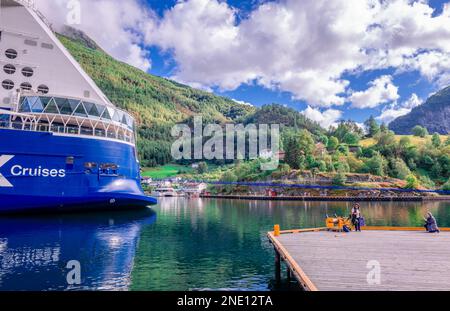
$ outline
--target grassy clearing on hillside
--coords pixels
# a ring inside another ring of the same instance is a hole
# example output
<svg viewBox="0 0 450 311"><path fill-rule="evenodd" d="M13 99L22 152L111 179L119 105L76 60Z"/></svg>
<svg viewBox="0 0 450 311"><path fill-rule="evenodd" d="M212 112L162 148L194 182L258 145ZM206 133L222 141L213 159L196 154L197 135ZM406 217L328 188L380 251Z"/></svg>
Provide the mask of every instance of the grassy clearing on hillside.
<svg viewBox="0 0 450 311"><path fill-rule="evenodd" d="M399 142L402 137L409 137L413 145L424 145L427 141L431 140L432 135L429 135L425 137L424 138L411 135L395 135L396 141ZM376 140L372 138L368 138L360 141L360 145L364 147L370 147L376 144ZM441 141L444 142L448 137L448 135L440 135Z"/></svg>
<svg viewBox="0 0 450 311"><path fill-rule="evenodd" d="M173 164L169 164L164 166L152 168L145 168L143 174L142 172L142 176L146 177L150 177L154 179L162 179L167 178L174 177L179 174L180 171L188 173L194 172L193 171L192 167Z"/></svg>
<svg viewBox="0 0 450 311"><path fill-rule="evenodd" d="M163 179L177 177L177 176L189 179L212 180L219 180L223 173L225 171L234 165L225 165L221 166L213 164L208 164L207 172L203 174L198 174L197 170L190 166L186 166L175 164L167 164L167 165L151 168L143 168L142 177L149 177L153 179Z"/></svg>

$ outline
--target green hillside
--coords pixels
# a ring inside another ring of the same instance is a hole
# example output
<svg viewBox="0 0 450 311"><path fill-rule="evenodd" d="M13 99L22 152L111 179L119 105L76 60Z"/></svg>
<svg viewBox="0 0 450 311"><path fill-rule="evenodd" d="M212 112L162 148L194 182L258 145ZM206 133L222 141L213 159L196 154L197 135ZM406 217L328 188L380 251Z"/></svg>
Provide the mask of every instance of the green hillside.
<svg viewBox="0 0 450 311"><path fill-rule="evenodd" d="M230 99L221 97L162 78L153 76L114 59L108 55L96 44L81 32L70 32L70 37L60 36L62 42L113 103L133 114L138 122L138 147L142 166L147 167L161 166L172 162L170 151L173 139L170 135L170 130L175 123L180 122L191 124L193 115L203 115L205 123L214 122L221 124L228 122L235 122L263 124L282 124L281 145L285 152L285 162L276 173L286 174L292 171L308 171L329 174L336 184L345 184L346 174L352 173L394 177L406 181L406 187L416 188L417 186L450 188L450 138L437 135L420 139L416 137L397 137L384 126L378 126L373 118L367 136L353 121L343 121L336 127L326 131L318 124L306 118L294 109L275 104L268 105L258 108L239 104ZM226 175L219 168L217 177L232 180L267 178L267 172L254 171L254 162L242 163L238 162L236 168ZM149 174L173 175L184 169L179 169L173 165L166 166L162 168L149 170ZM188 161L176 164L189 165ZM209 163L220 165L227 163L219 163Z"/></svg>
<svg viewBox="0 0 450 311"><path fill-rule="evenodd" d="M428 141L431 141L432 137L432 135L428 135L424 137L420 137L412 135L395 135L395 139L398 144L402 139L409 139L412 145L416 146L417 147L425 146ZM368 138L361 140L360 145L364 147L370 147L375 146L377 142L375 138ZM448 135L441 135L439 136L441 140L442 141L446 141L450 136Z"/></svg>
<svg viewBox="0 0 450 311"><path fill-rule="evenodd" d="M292 108L277 104L272 104L268 105L265 105L255 111L254 113L250 114L243 120L245 124L275 124L273 123L281 124L285 128L291 128L306 129L312 133L316 135L321 135L325 133L325 130L316 122L314 122L307 118L296 110Z"/></svg>
<svg viewBox="0 0 450 311"><path fill-rule="evenodd" d="M203 116L205 120L220 123L228 122L244 117L255 110L252 106L235 103L233 100L202 91L162 78L154 76L114 59L103 51L92 41L86 41L86 36L79 36L80 32L71 34L71 38L59 34L59 39L90 76L114 104L128 111L136 118L138 125L138 146L143 166L153 166L170 162L170 147L171 143L170 130L175 123L187 120L193 116L199 114Z"/></svg>

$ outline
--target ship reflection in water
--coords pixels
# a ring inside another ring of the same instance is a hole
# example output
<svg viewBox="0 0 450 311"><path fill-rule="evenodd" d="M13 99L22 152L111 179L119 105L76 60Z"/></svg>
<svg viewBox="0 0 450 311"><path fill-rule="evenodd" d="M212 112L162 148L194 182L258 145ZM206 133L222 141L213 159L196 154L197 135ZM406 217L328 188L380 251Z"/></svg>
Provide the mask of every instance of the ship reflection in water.
<svg viewBox="0 0 450 311"><path fill-rule="evenodd" d="M90 290L94 289L103 290L128 290L130 283L130 276L142 226L153 224L156 220L156 215L151 209L107 213L81 214L73 214L54 216L49 215L38 217L0 217L0 290ZM78 261L80 265L81 284L69 284L66 277L73 283L74 267L68 262Z"/></svg>

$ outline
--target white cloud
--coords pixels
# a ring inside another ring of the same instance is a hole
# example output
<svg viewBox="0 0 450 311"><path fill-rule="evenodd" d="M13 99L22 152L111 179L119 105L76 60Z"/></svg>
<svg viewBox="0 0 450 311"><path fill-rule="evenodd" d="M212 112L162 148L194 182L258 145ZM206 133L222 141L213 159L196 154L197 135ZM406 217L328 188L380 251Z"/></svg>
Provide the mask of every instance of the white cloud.
<svg viewBox="0 0 450 311"><path fill-rule="evenodd" d="M166 12L155 28L147 33L147 41L173 53L179 69L174 76L175 79L189 83L199 83L209 86L217 86L226 90L234 89L244 83L256 82L264 87L291 92L296 99L303 99L316 106L342 105L345 99L342 95L349 83L340 77L344 70L357 67L357 61L361 56L356 42L364 36L365 27L360 25L346 29L346 33L340 35L333 22L342 10L340 5L347 7L354 6L362 11L364 6L360 1L356 0L342 2L338 5L331 5L327 2L311 0L301 1L288 0L278 3L273 2L262 4L238 25L236 17L236 10L224 3L213 0L192 0L178 2L172 9Z"/></svg>
<svg viewBox="0 0 450 311"><path fill-rule="evenodd" d="M416 70L420 72L422 76L428 79L429 81L434 82L441 88L450 85L450 54L437 51L431 51L406 59L405 60L404 65L400 69L401 71L412 70Z"/></svg>
<svg viewBox="0 0 450 311"><path fill-rule="evenodd" d="M397 118L404 115L408 114L411 110L412 109L402 108L390 108L385 110L384 110L381 115L376 118L378 120L383 123L388 124Z"/></svg>
<svg viewBox="0 0 450 311"><path fill-rule="evenodd" d="M355 122L355 124L364 132L362 133L367 133L366 128L364 124L365 123L359 122Z"/></svg>
<svg viewBox="0 0 450 311"><path fill-rule="evenodd" d="M412 109L422 104L423 102L414 92L409 99L405 102L402 105L402 107L410 109Z"/></svg>
<svg viewBox="0 0 450 311"><path fill-rule="evenodd" d="M391 105L388 105L376 119L384 123L388 124L397 118L404 115L408 114L414 108L422 104L424 102L414 93L408 100L400 104L395 103Z"/></svg>
<svg viewBox="0 0 450 311"><path fill-rule="evenodd" d="M413 50L420 48L437 49L450 52L450 28L448 27L450 18L450 6L448 2L444 5L442 14L433 17L433 8L429 6L428 1L422 0L415 1L407 0L391 0L385 2L379 7L378 11L374 16L374 22L377 26L374 29L374 35L367 39L371 42L372 47L380 49L401 50L407 52L408 49Z"/></svg>
<svg viewBox="0 0 450 311"><path fill-rule="evenodd" d="M151 68L151 61L144 47L142 47L144 29L150 29L154 20L153 15L150 11L145 10L142 4L137 0L118 1L114 0L79 0L81 12L81 23L78 25L70 25L83 31L99 44L103 49L114 57L129 64L146 71ZM68 6L69 0L56 0L52 1L44 0L36 0L37 6L50 21L57 30L61 30L62 26L67 24L67 18L71 12Z"/></svg>
<svg viewBox="0 0 450 311"><path fill-rule="evenodd" d="M79 28L87 33L114 57L146 70L152 66L145 47L155 45L172 54L177 66L172 78L180 82L204 89L218 87L223 90L233 90L244 84L256 83L264 87L291 93L294 99L306 101L311 107L324 107L339 106L345 103L349 85L346 76L370 70L396 68L396 73L407 71L416 71L439 87L450 82L450 4L445 4L442 14L433 15L433 10L426 0L333 0L295 0L263 1L242 19L239 11L221 0L180 0L161 17L146 9L142 0L79 0L82 8L82 22ZM65 23L67 0L37 0L39 6L50 19L58 24ZM375 103L376 97L365 96L371 101L356 105L369 107L395 99L396 88L392 83L388 83L379 98L381 102ZM354 100L359 102L356 94Z"/></svg>
<svg viewBox="0 0 450 311"><path fill-rule="evenodd" d="M417 70L435 83L447 68L444 61L450 54L450 5L446 5L442 14L433 17L433 10L425 1L395 0L386 1L364 0L336 0L331 2L324 0L288 0L262 3L242 21L237 21L238 12L223 1L213 0L187 0L179 2L164 14L146 34L147 42L172 52L178 66L173 78L191 85L215 86L227 90L234 89L242 84L255 82L267 88L290 92L294 99L305 100L311 106L327 107L344 104L345 96L349 84L343 74L393 67L403 70ZM388 82L383 94L379 94L381 102L364 104L370 107L396 99L396 87ZM419 55L435 50L434 71L424 71L425 59ZM450 77L446 75L443 80L448 81Z"/></svg>
<svg viewBox="0 0 450 311"><path fill-rule="evenodd" d="M361 109L366 108L373 108L383 104L396 101L399 97L398 92L398 87L392 83L392 77L388 75L384 75L374 80L369 83L370 87L363 91L354 92L349 96L349 100L352 104L352 107Z"/></svg>
<svg viewBox="0 0 450 311"><path fill-rule="evenodd" d="M340 94L344 93L349 83L348 81L331 78L323 78L327 74L313 71L307 71L296 74L292 72L287 72L278 78L278 82L274 81L267 81L260 77L259 83L267 87L274 89L278 89L292 93L294 99L307 101L310 105L319 107L340 106L345 103L345 98ZM302 92L298 92L300 88Z"/></svg>
<svg viewBox="0 0 450 311"><path fill-rule="evenodd" d="M250 106L254 106L254 105L248 102L238 100L234 99L232 99L233 101L239 104L244 105Z"/></svg>
<svg viewBox="0 0 450 311"><path fill-rule="evenodd" d="M342 117L342 111L333 109L329 109L325 110L322 112L318 109L313 108L309 105L305 110L301 112L303 114L308 118L316 122L317 122L323 127L327 129L331 126L335 126L337 125L337 121Z"/></svg>

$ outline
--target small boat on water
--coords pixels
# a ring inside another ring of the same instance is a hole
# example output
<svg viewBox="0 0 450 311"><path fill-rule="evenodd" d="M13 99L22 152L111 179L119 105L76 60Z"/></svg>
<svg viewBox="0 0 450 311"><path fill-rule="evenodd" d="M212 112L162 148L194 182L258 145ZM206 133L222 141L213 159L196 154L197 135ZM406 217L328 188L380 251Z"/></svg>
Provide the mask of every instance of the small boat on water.
<svg viewBox="0 0 450 311"><path fill-rule="evenodd" d="M152 192L152 196L157 197L177 197L178 195L174 188L170 187L158 187Z"/></svg>
<svg viewBox="0 0 450 311"><path fill-rule="evenodd" d="M182 187L181 192L188 198L199 198L202 193L207 190L207 184L205 183L187 183Z"/></svg>

